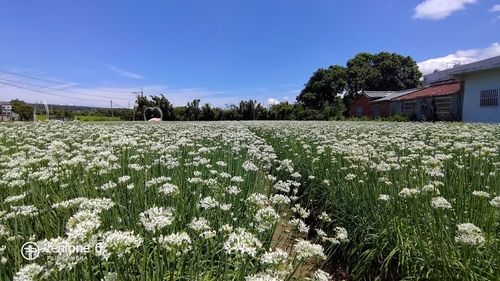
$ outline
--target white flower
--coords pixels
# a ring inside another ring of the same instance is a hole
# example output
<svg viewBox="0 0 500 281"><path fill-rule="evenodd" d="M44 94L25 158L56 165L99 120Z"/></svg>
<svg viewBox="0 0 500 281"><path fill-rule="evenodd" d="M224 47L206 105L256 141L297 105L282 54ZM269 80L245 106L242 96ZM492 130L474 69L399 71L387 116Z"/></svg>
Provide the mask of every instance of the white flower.
<svg viewBox="0 0 500 281"><path fill-rule="evenodd" d="M306 209L300 206L300 204L295 204L291 209L292 211L296 213L303 219L307 218L308 217L310 212Z"/></svg>
<svg viewBox="0 0 500 281"><path fill-rule="evenodd" d="M289 197L285 195L280 194L276 194L271 197L270 197L269 201L273 204L278 205L282 204L283 205L288 205L291 201Z"/></svg>
<svg viewBox="0 0 500 281"><path fill-rule="evenodd" d="M131 177L127 175L125 175L118 178L118 183L125 183L129 181L130 181Z"/></svg>
<svg viewBox="0 0 500 281"><path fill-rule="evenodd" d="M384 202L386 202L390 200L390 196L386 194L381 194L378 196L378 200Z"/></svg>
<svg viewBox="0 0 500 281"><path fill-rule="evenodd" d="M404 188L399 192L399 196L404 198L408 198L415 197L420 193L420 190L412 188L413 189L408 188Z"/></svg>
<svg viewBox="0 0 500 281"><path fill-rule="evenodd" d="M169 251L175 252L177 256L179 256L190 251L192 247L191 246L191 239L187 233L186 232L182 232L180 233L176 233L166 236L160 236L158 239L158 243L163 246L163 247Z"/></svg>
<svg viewBox="0 0 500 281"><path fill-rule="evenodd" d="M485 239L480 228L471 223L466 223L462 224L459 224L457 233L455 237L455 240L457 243L461 243L473 246L478 245L482 245L485 241Z"/></svg>
<svg viewBox="0 0 500 281"><path fill-rule="evenodd" d="M431 206L436 209L452 209L452 206L445 198L441 197L433 197L431 201Z"/></svg>
<svg viewBox="0 0 500 281"><path fill-rule="evenodd" d="M296 244L294 248L298 260L303 260L315 257L323 259L326 259L326 257L323 251L324 251L322 246L318 244L313 244L306 240L299 240Z"/></svg>
<svg viewBox="0 0 500 281"><path fill-rule="evenodd" d="M283 281L283 279L281 278L279 278L268 273L258 273L256 274L255 274L245 277L245 281Z"/></svg>
<svg viewBox="0 0 500 281"><path fill-rule="evenodd" d="M312 281L326 281L330 280L330 275L326 272L320 269L319 269L314 272L309 280Z"/></svg>
<svg viewBox="0 0 500 281"><path fill-rule="evenodd" d="M71 217L68 221L66 225L67 232L66 233L68 237L73 240L84 241L96 230L100 227L101 221L99 217L97 212L92 210L80 210Z"/></svg>
<svg viewBox="0 0 500 281"><path fill-rule="evenodd" d="M97 255L102 257L106 260L111 256L109 255L114 254L118 257L122 257L126 254L131 252L131 250L139 247L142 245L143 239L135 234L131 231L120 231L114 230L103 233L102 249L96 252Z"/></svg>
<svg viewBox="0 0 500 281"><path fill-rule="evenodd" d="M231 179L232 182L240 183L245 181L244 180L241 176L233 176Z"/></svg>
<svg viewBox="0 0 500 281"><path fill-rule="evenodd" d="M288 193L290 190L291 182L283 182L281 180L274 184L274 189L278 190L279 191L283 191L281 192Z"/></svg>
<svg viewBox="0 0 500 281"><path fill-rule="evenodd" d="M247 197L246 201L251 204L255 205L259 207L266 207L268 204L268 198L264 194L258 193L253 193Z"/></svg>
<svg viewBox="0 0 500 281"><path fill-rule="evenodd" d="M102 280L103 281L119 281L118 274L115 272L108 272L104 277Z"/></svg>
<svg viewBox="0 0 500 281"><path fill-rule="evenodd" d="M17 195L9 196L4 199L4 203L10 203L14 202L19 201L25 198L27 194L27 192L24 192L24 193Z"/></svg>
<svg viewBox="0 0 500 281"><path fill-rule="evenodd" d="M2 224L0 224L0 237L9 235L10 233L10 232L6 226Z"/></svg>
<svg viewBox="0 0 500 281"><path fill-rule="evenodd" d="M234 232L230 234L228 238L225 242L223 247L227 254L246 255L253 257L256 257L257 251L263 246L259 239L252 234L248 232L241 228L239 228Z"/></svg>
<svg viewBox="0 0 500 281"><path fill-rule="evenodd" d="M31 281L36 280L37 276L43 271L43 267L35 263L31 263L22 267L14 276L12 281Z"/></svg>
<svg viewBox="0 0 500 281"><path fill-rule="evenodd" d="M242 191L236 186L230 186L226 188L226 189L229 194L233 194L236 195Z"/></svg>
<svg viewBox="0 0 500 281"><path fill-rule="evenodd" d="M494 197L490 202L490 205L494 207L500 208L500 196L498 196Z"/></svg>
<svg viewBox="0 0 500 281"><path fill-rule="evenodd" d="M153 232L153 233L172 224L174 217L172 208L157 207L155 206L141 213L139 216L140 221L147 230Z"/></svg>
<svg viewBox="0 0 500 281"><path fill-rule="evenodd" d="M200 207L204 209L208 209L215 208L219 206L219 202L212 197L210 196L209 196L200 200Z"/></svg>
<svg viewBox="0 0 500 281"><path fill-rule="evenodd" d="M192 229L199 232L210 230L211 228L208 221L203 217L199 217L201 218L194 218L190 224L188 226Z"/></svg>
<svg viewBox="0 0 500 281"><path fill-rule="evenodd" d="M277 265L282 264L286 262L288 258L288 253L284 251L278 248L274 251L265 252L262 256L261 259L261 264L266 265Z"/></svg>
<svg viewBox="0 0 500 281"><path fill-rule="evenodd" d="M100 189L104 191L106 191L113 188L117 186L117 184L111 181L108 181L110 182L104 184L100 187L99 187L95 189Z"/></svg>
<svg viewBox="0 0 500 281"><path fill-rule="evenodd" d="M38 208L37 208L33 205L24 205L20 206L11 206L12 211L8 213L4 216L5 219L9 219L19 217L19 216L34 217L38 215Z"/></svg>
<svg viewBox="0 0 500 281"><path fill-rule="evenodd" d="M244 170L248 172L249 171L257 171L258 169L258 168L255 164L250 161L249 162L248 160L244 162L242 166Z"/></svg>
<svg viewBox="0 0 500 281"><path fill-rule="evenodd" d="M324 222L331 222L332 220L329 215L325 212L322 212L319 217L320 220Z"/></svg>
<svg viewBox="0 0 500 281"><path fill-rule="evenodd" d="M176 194L178 191L178 187L176 185L168 183L166 183L159 187L159 192L165 195Z"/></svg>
<svg viewBox="0 0 500 281"><path fill-rule="evenodd" d="M257 211L255 215L255 219L257 222L257 229L261 232L271 229L279 219L280 217L272 207L265 207L267 208L262 208Z"/></svg>
<svg viewBox="0 0 500 281"><path fill-rule="evenodd" d="M472 193L474 196L488 198L490 197L490 194L488 192L482 191L473 191Z"/></svg>
<svg viewBox="0 0 500 281"><path fill-rule="evenodd" d="M302 233L308 233L309 231L309 226L302 220L298 218L297 218L290 220L289 223L290 224L296 227L299 232Z"/></svg>

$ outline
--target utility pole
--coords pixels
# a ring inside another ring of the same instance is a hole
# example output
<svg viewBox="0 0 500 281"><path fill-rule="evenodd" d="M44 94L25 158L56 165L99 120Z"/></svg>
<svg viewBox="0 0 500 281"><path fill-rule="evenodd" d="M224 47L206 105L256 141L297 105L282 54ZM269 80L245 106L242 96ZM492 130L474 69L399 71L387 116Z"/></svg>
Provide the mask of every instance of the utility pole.
<svg viewBox="0 0 500 281"><path fill-rule="evenodd" d="M112 100L110 100L111 110L111 114L112 116L110 117L113 117L113 104Z"/></svg>

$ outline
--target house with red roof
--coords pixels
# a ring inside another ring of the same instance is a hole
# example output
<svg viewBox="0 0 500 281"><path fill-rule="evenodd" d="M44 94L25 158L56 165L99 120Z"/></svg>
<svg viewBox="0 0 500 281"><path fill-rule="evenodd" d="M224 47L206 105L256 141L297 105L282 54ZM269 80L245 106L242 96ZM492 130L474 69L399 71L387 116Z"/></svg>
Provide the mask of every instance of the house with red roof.
<svg viewBox="0 0 500 281"><path fill-rule="evenodd" d="M394 109L391 105L391 100L397 97L411 93L419 89L407 89L409 90L395 91L363 91L356 99L349 109L349 115L358 117L365 116L373 118L380 117L387 117L395 114Z"/></svg>
<svg viewBox="0 0 500 281"><path fill-rule="evenodd" d="M408 94L398 97L393 100L394 107L398 109L397 112L402 115L407 117L411 120L426 121L460 121L462 117L462 100L463 94L461 81L448 81L442 84L430 85Z"/></svg>

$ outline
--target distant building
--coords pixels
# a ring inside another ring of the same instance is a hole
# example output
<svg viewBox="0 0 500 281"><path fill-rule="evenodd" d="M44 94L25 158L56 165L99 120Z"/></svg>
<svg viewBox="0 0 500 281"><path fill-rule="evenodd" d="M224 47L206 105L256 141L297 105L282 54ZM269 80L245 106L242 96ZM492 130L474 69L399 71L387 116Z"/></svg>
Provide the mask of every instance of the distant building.
<svg viewBox="0 0 500 281"><path fill-rule="evenodd" d="M408 94L417 90L418 89L408 89L410 90L396 91L363 91L350 107L349 112L350 116L354 116L359 117L363 116L372 117L387 117L395 114L393 109L391 106L391 100L397 97Z"/></svg>
<svg viewBox="0 0 500 281"><path fill-rule="evenodd" d="M399 114L407 117L411 120L424 121L460 121L462 117L461 105L462 93L461 82L446 82L448 83L428 86L408 94L403 95L393 100L392 105L395 109L395 114Z"/></svg>
<svg viewBox="0 0 500 281"><path fill-rule="evenodd" d="M500 55L481 61L455 67L449 70L449 74L463 82L463 121L468 122L500 123Z"/></svg>
<svg viewBox="0 0 500 281"><path fill-rule="evenodd" d="M12 105L9 103L0 101L0 121L10 121L13 119L12 110Z"/></svg>

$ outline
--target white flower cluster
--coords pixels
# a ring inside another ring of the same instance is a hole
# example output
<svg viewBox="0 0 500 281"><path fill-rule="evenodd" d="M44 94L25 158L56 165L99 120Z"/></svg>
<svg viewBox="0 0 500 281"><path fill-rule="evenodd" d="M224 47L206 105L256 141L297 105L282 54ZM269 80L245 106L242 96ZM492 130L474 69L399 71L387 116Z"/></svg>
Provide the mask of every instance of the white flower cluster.
<svg viewBox="0 0 500 281"><path fill-rule="evenodd" d="M188 252L192 249L191 243L192 243L190 236L185 232L179 232L181 233L177 233L171 234L167 236L160 236L158 239L158 243L163 246L163 247L169 251L173 252L178 256L180 256Z"/></svg>
<svg viewBox="0 0 500 281"><path fill-rule="evenodd" d="M231 255L241 255L245 256L246 255L252 257L256 257L258 251L261 249L262 245L261 241L251 233L244 230L246 229L239 228L234 232L229 235L228 239L224 243L223 247L226 252Z"/></svg>
<svg viewBox="0 0 500 281"><path fill-rule="evenodd" d="M109 231L103 234L102 248L98 252L97 250L97 255L102 257L104 260L108 260L111 255L115 255L120 258L127 254L131 253L132 250L137 248L141 246L143 242L142 238L130 231L120 231L115 230Z"/></svg>
<svg viewBox="0 0 500 281"><path fill-rule="evenodd" d="M139 219L143 226L149 231L154 233L159 230L171 225L174 219L173 210L172 208L158 207L155 206L143 212L139 215Z"/></svg>
<svg viewBox="0 0 500 281"><path fill-rule="evenodd" d="M298 260L304 260L312 258L315 258L326 259L326 257L324 253L324 250L322 246L318 244L314 244L306 240L300 240L295 244L294 249L294 251Z"/></svg>
<svg viewBox="0 0 500 281"><path fill-rule="evenodd" d="M436 209L452 209L452 205L443 197L435 197L431 199L431 206Z"/></svg>
<svg viewBox="0 0 500 281"><path fill-rule="evenodd" d="M481 229L471 223L465 223L463 224L459 224L457 233L455 237L455 241L458 243L467 244L465 245L475 246L482 245L485 241L484 235L482 233Z"/></svg>

